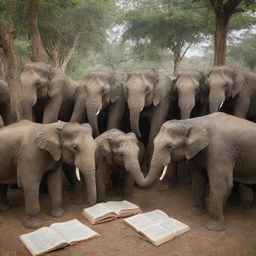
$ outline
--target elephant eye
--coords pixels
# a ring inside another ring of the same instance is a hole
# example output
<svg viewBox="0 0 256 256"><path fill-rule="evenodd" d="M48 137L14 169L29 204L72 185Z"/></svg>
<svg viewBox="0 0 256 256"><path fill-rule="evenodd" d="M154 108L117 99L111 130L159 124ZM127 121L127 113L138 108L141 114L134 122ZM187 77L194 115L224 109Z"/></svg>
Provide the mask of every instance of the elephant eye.
<svg viewBox="0 0 256 256"><path fill-rule="evenodd" d="M79 149L78 145L73 145L72 144L71 149L75 152L79 151Z"/></svg>
<svg viewBox="0 0 256 256"><path fill-rule="evenodd" d="M123 152L119 152L118 155L119 157L123 157L124 155L124 153Z"/></svg>
<svg viewBox="0 0 256 256"><path fill-rule="evenodd" d="M195 92L198 92L199 90L199 88L197 88L196 87Z"/></svg>
<svg viewBox="0 0 256 256"><path fill-rule="evenodd" d="M170 150L173 148L173 145L171 144L167 144L166 147L169 151Z"/></svg>
<svg viewBox="0 0 256 256"><path fill-rule="evenodd" d="M227 88L229 84L228 82L226 83L225 83L224 87Z"/></svg>
<svg viewBox="0 0 256 256"><path fill-rule="evenodd" d="M146 87L145 90L147 92L151 91L150 90L150 87Z"/></svg>

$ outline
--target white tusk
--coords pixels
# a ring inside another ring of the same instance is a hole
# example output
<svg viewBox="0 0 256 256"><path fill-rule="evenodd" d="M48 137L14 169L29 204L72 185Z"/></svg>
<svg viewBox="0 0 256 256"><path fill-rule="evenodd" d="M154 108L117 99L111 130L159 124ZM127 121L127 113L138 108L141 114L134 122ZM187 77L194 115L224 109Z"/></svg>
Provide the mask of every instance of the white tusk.
<svg viewBox="0 0 256 256"><path fill-rule="evenodd" d="M78 167L76 167L76 171L75 169L77 179L78 179L79 182L80 180L80 172Z"/></svg>
<svg viewBox="0 0 256 256"><path fill-rule="evenodd" d="M163 170L161 177L159 178L160 182L164 177L166 173L168 166L169 165L166 165Z"/></svg>
<svg viewBox="0 0 256 256"><path fill-rule="evenodd" d="M219 107L220 110L223 105L224 101L223 100Z"/></svg>
<svg viewBox="0 0 256 256"><path fill-rule="evenodd" d="M100 111L99 109L96 114L97 116L100 112Z"/></svg>
<svg viewBox="0 0 256 256"><path fill-rule="evenodd" d="M140 110L140 113L143 109L142 107Z"/></svg>

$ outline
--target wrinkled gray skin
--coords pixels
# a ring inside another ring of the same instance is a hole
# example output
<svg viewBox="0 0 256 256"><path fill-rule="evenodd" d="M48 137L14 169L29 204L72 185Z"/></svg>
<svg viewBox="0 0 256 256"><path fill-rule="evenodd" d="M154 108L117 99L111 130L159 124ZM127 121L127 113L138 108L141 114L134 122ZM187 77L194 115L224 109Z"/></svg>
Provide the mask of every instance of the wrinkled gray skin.
<svg viewBox="0 0 256 256"><path fill-rule="evenodd" d="M223 205L230 192L233 185L233 180L245 184L256 184L256 174L255 170L256 162L255 156L256 152L255 139L256 141L256 124L252 122L223 113L215 113L206 116L178 121L178 120L169 121L163 124L159 133L154 141L154 150L149 173L145 179L135 180L139 186L147 186L153 183L160 175L164 167L171 163L187 159L190 165L194 194L195 206L201 209L205 209L205 196L206 192L207 178L209 183L209 201L207 209L212 217L206 227L210 230L220 231L225 229L223 210Z"/></svg>
<svg viewBox="0 0 256 256"><path fill-rule="evenodd" d="M95 154L96 144L92 136L92 132L91 127L87 124L82 125L65 123L61 122L50 124L41 124L35 123L25 120L5 127L0 130L1 145L0 146L0 159L1 163L0 170L0 209L5 210L9 208L9 204L7 198L7 192L8 184L17 183L22 189L24 193L25 203L25 217L22 225L28 228L34 228L40 226L41 222L38 216L40 208L39 199L39 188L42 177L47 173L47 182L49 195L51 203L50 215L54 217L58 217L63 215L62 202L62 161L69 164L77 166L84 177L87 186L89 205L95 204L96 200L95 161Z"/></svg>
<svg viewBox="0 0 256 256"><path fill-rule="evenodd" d="M87 117L88 121L93 129L94 137L99 135L98 119L98 115L103 108L108 108L108 112L107 129L115 128L119 127L124 110L125 106L125 101L123 97L123 82L125 81L126 75L125 73L118 73L110 71L98 70L94 70L88 74L84 80L77 89L75 96L75 101L76 101L73 113L70 122L82 122Z"/></svg>
<svg viewBox="0 0 256 256"><path fill-rule="evenodd" d="M8 85L5 81L1 80L0 81L0 114L2 117L4 125L6 125L10 124L10 119L9 121L10 113L10 98Z"/></svg>
<svg viewBox="0 0 256 256"><path fill-rule="evenodd" d="M221 105L224 104L221 109L226 107L225 104L228 100L233 100L231 113L236 116L243 118L247 118L251 120L256 120L256 74L239 70L232 67L226 66L221 66L219 67L214 67L210 69L206 76L205 85L205 91L209 96L209 105L210 113L216 112L220 110Z"/></svg>
<svg viewBox="0 0 256 256"><path fill-rule="evenodd" d="M134 178L136 179L141 176L140 163L141 156L142 150L139 150L139 144L135 134L131 133L126 134L119 130L115 129L111 129L98 136L95 140L97 144L96 156L96 160L97 194L97 198L99 202L106 201L106 187L112 173L119 173L119 179L123 181L121 184L121 191L122 195L126 198L132 196L134 182Z"/></svg>
<svg viewBox="0 0 256 256"><path fill-rule="evenodd" d="M127 75L127 79L125 87L125 94L127 101L130 114L130 123L131 129L136 135L139 139L141 136L139 125L140 114L144 107L150 107L149 111L150 113L150 131L148 140L147 151L144 165L147 165L148 161L149 161L153 145L153 139L157 134L163 122L167 120L167 117L171 103L171 98L172 82L171 78L160 72L155 69L147 68L141 69L134 70Z"/></svg>
<svg viewBox="0 0 256 256"><path fill-rule="evenodd" d="M71 84L69 78L61 69L52 67L53 66L40 62L32 62L25 65L24 69L20 77L23 94L23 99L21 102L23 113L23 118L33 121L45 123L50 123L55 122L60 119L66 121L70 120L73 108L73 99L76 87Z"/></svg>
<svg viewBox="0 0 256 256"><path fill-rule="evenodd" d="M200 89L204 80L204 75L202 72L195 70L182 70L184 71L179 71L176 77L175 82L173 87L177 94L178 104L180 111L180 119L187 119L191 117L192 112L197 106L205 103L207 97L205 96L204 98L204 94L200 94Z"/></svg>

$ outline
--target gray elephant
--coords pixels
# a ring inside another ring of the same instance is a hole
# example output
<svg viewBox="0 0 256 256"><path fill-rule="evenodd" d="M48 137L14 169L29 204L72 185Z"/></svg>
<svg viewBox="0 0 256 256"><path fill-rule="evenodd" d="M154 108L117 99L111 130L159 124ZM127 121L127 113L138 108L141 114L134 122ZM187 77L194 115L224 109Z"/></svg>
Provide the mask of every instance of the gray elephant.
<svg viewBox="0 0 256 256"><path fill-rule="evenodd" d="M256 120L256 100L255 102L256 94L256 75L252 73L244 71L241 71L232 67L226 66L220 66L218 67L214 67L207 72L205 81L204 92L209 95L209 107L210 113L216 112L223 109L224 111L234 115L242 118L246 118L250 120Z"/></svg>
<svg viewBox="0 0 256 256"><path fill-rule="evenodd" d="M98 70L94 70L88 74L84 80L77 89L75 96L75 105L73 113L70 122L81 122L87 119L93 129L94 136L98 136L99 134L98 116L103 109L105 109L107 113L107 130L113 128L119 128L120 123L122 118L125 107L125 101L123 97L123 84L126 77L126 73L119 73L110 71Z"/></svg>
<svg viewBox="0 0 256 256"><path fill-rule="evenodd" d="M200 92L205 79L203 72L196 70L183 70L178 72L174 83L173 88L177 95L179 110L180 108L180 119L187 119L191 117L195 117L203 114L205 104L207 100L207 96Z"/></svg>
<svg viewBox="0 0 256 256"><path fill-rule="evenodd" d="M137 178L138 173L140 176L140 162L142 158L143 150L142 145L140 145L134 133L125 133L117 129L111 129L98 136L95 140L97 144L96 155L96 169L97 191L97 197L98 201L106 201L106 188L107 184L110 180L112 174L117 174L118 182L121 189L122 196L126 198L132 196L134 182L133 178Z"/></svg>
<svg viewBox="0 0 256 256"><path fill-rule="evenodd" d="M140 113L144 114L145 112L149 112L148 116L150 117L150 128L147 145L147 152L146 152L144 165L146 166L150 158L151 153L153 145L153 139L157 134L163 122L167 121L167 118L170 108L172 100L171 94L172 90L172 80L166 75L152 68L147 68L141 69L134 70L127 75L127 79L125 87L125 93L127 100L129 110L130 114L130 123L131 129L136 135L139 139L141 137L140 126L139 128Z"/></svg>
<svg viewBox="0 0 256 256"><path fill-rule="evenodd" d="M171 163L187 159L190 165L192 180L192 185L195 196L195 205L201 210L205 208L205 199L207 180L209 183L209 199L208 208L211 218L207 225L207 229L219 231L225 229L223 210L223 205L228 196L235 181L245 184L256 184L256 174L255 170L256 162L255 156L256 152L256 147L255 143L256 137L256 124L247 120L223 113L215 113L201 117L183 120L175 120L166 122L163 124L159 133L154 140L154 150L149 173L145 179L141 174L140 178L135 180L139 186L147 186L151 184L160 176L163 170L161 178L163 177L167 167Z"/></svg>
<svg viewBox="0 0 256 256"><path fill-rule="evenodd" d="M60 122L51 124L40 124L25 120L19 122L5 127L0 130L1 145L0 146L0 159L1 163L0 172L0 209L5 210L9 208L7 197L8 184L17 183L22 189L24 193L25 203L25 217L22 225L28 228L34 228L41 225L38 215L40 209L39 200L39 188L42 177L47 173L47 182L51 205L50 215L56 217L63 215L62 202L62 161L76 166L76 173L79 180L81 171L87 186L89 204L93 205L96 201L95 159L95 154L96 144L92 136L92 128L87 124L72 124Z"/></svg>
<svg viewBox="0 0 256 256"><path fill-rule="evenodd" d="M23 113L23 118L33 121L45 123L50 123L55 122L58 120L69 121L73 110L73 99L76 87L71 84L69 78L61 69L52 67L53 66L40 62L32 62L26 64L20 77L23 94L23 98L21 102Z"/></svg>

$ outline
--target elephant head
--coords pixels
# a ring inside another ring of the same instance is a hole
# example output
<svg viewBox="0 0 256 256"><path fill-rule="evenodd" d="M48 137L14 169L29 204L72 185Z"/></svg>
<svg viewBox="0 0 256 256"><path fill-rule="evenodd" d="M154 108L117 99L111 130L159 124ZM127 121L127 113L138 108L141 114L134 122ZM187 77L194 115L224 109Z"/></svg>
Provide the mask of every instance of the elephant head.
<svg viewBox="0 0 256 256"><path fill-rule="evenodd" d="M225 66L214 67L210 69L206 77L205 85L208 89L209 93L209 105L210 113L217 112L222 106L226 99L233 98L238 95L241 90L247 83L245 78L243 74L239 71L231 67Z"/></svg>
<svg viewBox="0 0 256 256"><path fill-rule="evenodd" d="M139 125L139 119L140 113L144 107L152 105L156 106L160 103L171 89L172 81L169 77L163 74L155 69L146 68L144 69L140 69L134 70L128 74L125 87L125 94L127 98L128 105L130 113L130 122L131 128L138 138L142 137L141 136Z"/></svg>
<svg viewBox="0 0 256 256"><path fill-rule="evenodd" d="M55 161L59 161L61 158L63 162L76 166L76 174L78 179L80 180L80 171L84 178L87 188L88 198L90 206L91 205L96 203L96 191L95 168L95 156L96 144L92 136L92 130L89 124L85 124L81 125L76 123L67 123L59 122L57 123L49 124L44 126L45 128L40 131L37 135L34 142L36 146L44 150L48 151Z"/></svg>
<svg viewBox="0 0 256 256"><path fill-rule="evenodd" d="M89 73L83 82L85 97L86 98L85 105L87 113L88 121L93 128L93 132L95 136L99 135L99 131L98 127L97 116L103 107L104 109L108 104L113 103L118 100L121 95L123 91L122 84L122 76L116 73L109 71L96 70Z"/></svg>
<svg viewBox="0 0 256 256"><path fill-rule="evenodd" d="M188 123L187 124L182 121L178 121L169 121L164 123L161 128L159 134L155 137L154 142L154 150L152 158L149 172L146 178L138 183L138 185L147 186L151 185L160 175L162 171L163 173L161 177L162 179L166 171L167 167L171 162L175 162L180 161L187 159L188 160L192 158L202 150L208 146L209 142L208 131L204 127L192 125Z"/></svg>
<svg viewBox="0 0 256 256"><path fill-rule="evenodd" d="M140 185L140 181L144 179L144 177L140 170L139 157L139 150L138 141L134 133L129 133L125 134L125 133L119 130L115 129L111 129L98 136L95 140L97 144L96 156L103 155L109 165L117 164L125 167L126 171L128 171L136 182Z"/></svg>
<svg viewBox="0 0 256 256"><path fill-rule="evenodd" d="M204 76L202 72L194 70L185 70L183 71L179 71L175 80L174 87L173 87L176 92L177 92L178 100L178 105L180 109L180 118L182 119L186 119L190 118L191 113L197 102L199 102L199 98L201 85L204 81Z"/></svg>
<svg viewBox="0 0 256 256"><path fill-rule="evenodd" d="M62 70L58 68L54 68L50 65L42 62L32 62L25 65L24 69L20 77L22 87L23 95L22 103L23 117L29 120L32 120L32 108L36 103L40 99L44 99L44 100L53 98L57 94L61 92L62 88L65 84L70 83L69 79L66 75Z"/></svg>

